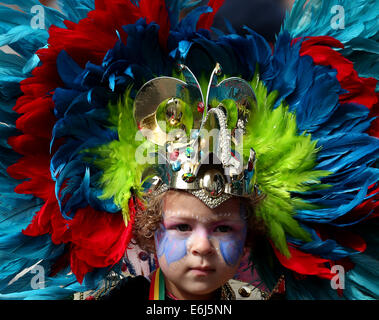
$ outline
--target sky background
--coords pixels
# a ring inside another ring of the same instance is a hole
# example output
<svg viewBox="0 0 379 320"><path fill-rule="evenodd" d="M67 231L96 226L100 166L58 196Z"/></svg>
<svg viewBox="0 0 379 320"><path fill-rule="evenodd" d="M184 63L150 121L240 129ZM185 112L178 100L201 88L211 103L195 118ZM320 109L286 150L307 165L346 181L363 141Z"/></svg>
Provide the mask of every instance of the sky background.
<svg viewBox="0 0 379 320"><path fill-rule="evenodd" d="M268 41L272 42L275 40L275 36L279 31L284 18L287 4L284 0L225 0L225 2L216 15L214 22L214 26L224 31L227 31L224 21L226 18L240 35L244 33L243 26L247 26L266 38Z"/></svg>

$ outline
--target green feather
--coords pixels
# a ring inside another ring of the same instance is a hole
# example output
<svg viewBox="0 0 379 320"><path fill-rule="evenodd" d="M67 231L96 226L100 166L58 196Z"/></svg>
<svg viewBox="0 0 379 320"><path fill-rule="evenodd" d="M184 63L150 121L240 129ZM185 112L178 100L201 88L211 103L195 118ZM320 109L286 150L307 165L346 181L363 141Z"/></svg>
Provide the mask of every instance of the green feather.
<svg viewBox="0 0 379 320"><path fill-rule="evenodd" d="M129 219L128 202L132 194L132 187L134 194L138 195L142 190L141 183L142 174L145 169L150 166L147 150L155 150L153 145L145 139L139 131L134 118L133 109L133 101L129 95L131 90L127 90L124 98L119 100L117 104L110 104L109 107L109 127L118 132L118 139L104 145L87 150L92 156L92 161L98 168L102 170L102 175L98 183L102 189L103 193L99 198L104 200L113 198L114 203L122 209L125 223L127 224ZM141 156L145 157L145 163L141 161Z"/></svg>
<svg viewBox="0 0 379 320"><path fill-rule="evenodd" d="M314 206L298 198L291 197L291 192L304 192L329 187L320 183L321 178L327 176L330 172L314 169L317 164L316 159L318 150L316 146L317 142L311 139L311 135L304 132L299 134L296 122L296 115L290 111L288 106L283 100L278 107L274 108L278 95L276 91L268 93L267 89L256 74L250 83L256 96L256 102L252 102L252 108L246 128L243 144L244 161L248 160L251 146L256 151L256 183L265 196L258 206L256 212L258 218L262 219L267 228L268 236L279 251L287 257L290 256L286 239L287 235L306 241L312 241L309 233L303 229L294 217L297 209L306 209Z"/></svg>

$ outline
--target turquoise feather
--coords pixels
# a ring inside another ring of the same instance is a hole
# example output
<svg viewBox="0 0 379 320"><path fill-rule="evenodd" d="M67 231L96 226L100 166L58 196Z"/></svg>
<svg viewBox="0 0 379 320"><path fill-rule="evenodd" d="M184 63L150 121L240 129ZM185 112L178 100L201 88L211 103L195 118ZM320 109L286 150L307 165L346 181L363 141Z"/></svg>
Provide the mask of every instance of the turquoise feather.
<svg viewBox="0 0 379 320"><path fill-rule="evenodd" d="M294 4L292 10L287 14L282 28L290 33L292 37L321 36L330 36L335 38L341 42L346 48L340 51L345 57L354 62L354 66L360 77L372 77L379 80L379 68L377 60L377 56L379 49L379 22L378 18L379 4L378 0L359 0L355 1L343 0L297 0ZM344 26L338 18L344 14Z"/></svg>

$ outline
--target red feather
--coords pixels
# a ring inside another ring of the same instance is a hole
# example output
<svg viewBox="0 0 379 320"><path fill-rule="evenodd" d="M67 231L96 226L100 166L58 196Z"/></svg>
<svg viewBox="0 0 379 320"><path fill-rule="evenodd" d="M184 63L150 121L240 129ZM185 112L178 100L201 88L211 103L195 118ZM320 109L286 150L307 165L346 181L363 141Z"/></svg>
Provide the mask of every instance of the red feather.
<svg viewBox="0 0 379 320"><path fill-rule="evenodd" d="M343 45L337 40L331 37L325 36L321 36L317 37L307 37L303 43L300 51L300 55L307 55L311 56L315 64L329 66L337 70L337 78L340 83L342 88L349 92L340 96L340 104L352 102L364 105L370 109L370 117L375 118L372 122L368 133L373 136L379 137L379 94L375 92L377 80L373 78L365 78L359 77L357 72L354 69L353 63L344 57L338 52L333 49L332 47L343 48ZM295 42L299 40L295 38Z"/></svg>
<svg viewBox="0 0 379 320"><path fill-rule="evenodd" d="M197 29L210 29L213 23L214 17L217 12L224 2L224 0L209 0L208 5L208 6L212 8L213 10L212 12L206 13L201 15L197 24Z"/></svg>
<svg viewBox="0 0 379 320"><path fill-rule="evenodd" d="M168 12L166 8L165 0L141 0L139 4L141 11L141 16L146 17L146 22L149 23L153 22L157 23L160 27L159 32L159 41L162 48L167 48L167 41L170 30L170 25Z"/></svg>
<svg viewBox="0 0 379 320"><path fill-rule="evenodd" d="M76 23L65 21L66 29L53 26L49 29L48 47L37 52L42 64L33 70L33 76L21 82L22 95L13 109L21 115L16 124L22 135L10 138L8 142L22 157L13 165L8 168L8 172L14 179L28 179L16 187L15 192L31 194L46 201L39 211L34 214L32 221L23 233L29 236L39 236L50 233L54 244L67 244L66 258L62 258L62 263L56 266L55 273L69 260L73 271L79 282L83 281L85 274L95 268L111 267L122 258L132 235L131 229L134 222L135 207L134 202L129 203L131 212L128 227L126 227L121 214L110 214L106 212L100 212L88 207L77 211L72 220L63 219L55 194L55 182L51 179L50 166L50 142L52 129L56 121L53 112L54 104L52 100L53 90L63 85L57 71L56 61L59 53L64 49L76 63L83 67L88 61L100 65L108 49L113 47L118 39L117 30L121 37L122 41L126 41L126 35L121 26L136 22L140 18L147 18L147 21L155 21L161 26L160 35L161 43L165 43L169 28L167 11L163 5L163 0L142 1L142 8L134 5L128 1L108 1L96 0L97 10L91 11L86 18ZM159 15L147 5L161 6ZM136 205L141 206L141 202L137 199Z"/></svg>
<svg viewBox="0 0 379 320"><path fill-rule="evenodd" d="M333 275L330 270L326 265L331 260L321 258L313 255L309 253L305 253L297 249L292 246L288 246L290 253L290 258L287 258L282 254L278 251L274 245L272 245L275 254L282 265L286 268L294 271L302 275L312 275L327 279L332 279Z"/></svg>
<svg viewBox="0 0 379 320"><path fill-rule="evenodd" d="M359 77L357 72L354 69L353 63L342 56L343 55L336 51L331 47L343 48L343 45L337 40L331 37L325 36L321 36L319 37L308 37L303 43L300 51L300 55L308 55L312 57L315 64L330 66L337 70L337 78L343 89L345 89L349 92L340 96L340 102L343 103L353 102L367 106L368 108L372 108L378 101L375 91L377 80L373 78L365 78Z"/></svg>

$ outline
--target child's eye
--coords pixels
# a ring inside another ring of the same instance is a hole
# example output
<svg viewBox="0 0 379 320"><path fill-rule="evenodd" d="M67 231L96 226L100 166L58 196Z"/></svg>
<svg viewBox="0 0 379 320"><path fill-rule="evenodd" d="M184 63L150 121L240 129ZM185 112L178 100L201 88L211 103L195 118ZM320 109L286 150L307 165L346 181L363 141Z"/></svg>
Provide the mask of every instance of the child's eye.
<svg viewBox="0 0 379 320"><path fill-rule="evenodd" d="M219 225L221 226L217 226L214 231L217 232L219 232L224 233L229 232L233 230L232 227L225 225Z"/></svg>
<svg viewBox="0 0 379 320"><path fill-rule="evenodd" d="M191 226L187 224L180 224L178 225L174 228L178 231L182 232L191 231Z"/></svg>

